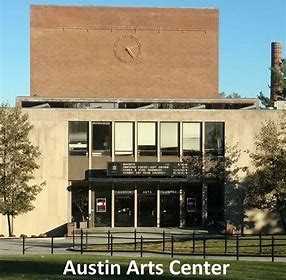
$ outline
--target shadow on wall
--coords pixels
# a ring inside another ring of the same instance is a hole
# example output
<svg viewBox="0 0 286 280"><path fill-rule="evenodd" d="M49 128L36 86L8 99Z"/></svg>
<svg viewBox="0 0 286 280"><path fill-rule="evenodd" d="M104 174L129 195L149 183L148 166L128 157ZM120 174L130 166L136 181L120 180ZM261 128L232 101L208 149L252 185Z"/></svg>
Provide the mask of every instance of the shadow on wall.
<svg viewBox="0 0 286 280"><path fill-rule="evenodd" d="M232 182L227 182L225 186L225 219L231 222L235 227L237 232L248 234L255 234L259 233L272 234L283 233L284 231L281 223L279 218L277 214L266 210L262 210L255 208L250 209L246 207L245 202L245 191L243 183L240 185L230 183Z"/></svg>
<svg viewBox="0 0 286 280"><path fill-rule="evenodd" d="M244 218L245 226L245 233L259 233L259 232L272 234L283 233L283 231L282 226L278 217L277 214L266 210L254 209L249 209L245 211L246 215L245 220Z"/></svg>
<svg viewBox="0 0 286 280"><path fill-rule="evenodd" d="M63 224L57 227L46 232L44 233L49 237L60 237L64 236L67 232L67 223Z"/></svg>
<svg viewBox="0 0 286 280"><path fill-rule="evenodd" d="M234 225L237 230L241 231L243 230L242 226L244 222L245 215L244 210L244 203L245 193L244 188L239 185L236 183L230 182L226 182L225 185L225 220L229 221Z"/></svg>

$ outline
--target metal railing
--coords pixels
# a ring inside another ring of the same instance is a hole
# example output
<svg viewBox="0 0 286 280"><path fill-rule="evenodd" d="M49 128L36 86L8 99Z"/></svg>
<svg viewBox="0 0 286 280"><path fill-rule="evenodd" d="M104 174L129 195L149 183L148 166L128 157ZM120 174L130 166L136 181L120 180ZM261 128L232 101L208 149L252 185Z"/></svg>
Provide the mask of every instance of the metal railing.
<svg viewBox="0 0 286 280"><path fill-rule="evenodd" d="M14 245L12 253L21 253L23 254L40 252L48 254L72 252L81 254L88 253L106 252L112 256L116 253L127 253L131 252L136 253L141 257L147 253L173 256L200 256L204 259L208 257L233 257L238 260L242 257L266 257L273 262L277 257L282 258L286 257L286 235L274 235L260 234L256 235L252 234L246 235L208 234L198 233L194 232L190 234L176 234L163 231L160 233L156 232L136 231L111 231L96 233L80 230L79 233L73 232L72 237L60 238L53 237L43 238L31 238L24 236L20 238L0 238L0 255L1 253L1 241L8 246L5 253L9 253L10 244Z"/></svg>

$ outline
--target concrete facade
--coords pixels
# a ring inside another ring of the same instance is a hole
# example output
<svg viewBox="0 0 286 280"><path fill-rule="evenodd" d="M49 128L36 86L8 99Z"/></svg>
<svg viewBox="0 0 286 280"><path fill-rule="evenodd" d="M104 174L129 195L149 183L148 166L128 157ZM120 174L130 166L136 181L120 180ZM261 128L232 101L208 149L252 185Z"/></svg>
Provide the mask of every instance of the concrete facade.
<svg viewBox="0 0 286 280"><path fill-rule="evenodd" d="M28 113L30 118L30 122L34 125L31 135L31 139L34 144L39 146L42 154L39 159L40 169L35 173L36 182L41 182L46 181L46 185L38 196L34 204L36 209L26 214L18 217L14 220L14 231L17 236L22 233L30 235L47 232L65 223L70 222L71 217L71 213L68 188L69 184L68 177L68 121L159 121L176 121L180 122L189 121L197 121L201 122L210 121L216 121L225 122L225 140L227 145L232 146L238 143L238 148L242 151L248 150L254 153L254 139L255 135L260 129L261 123L269 119L278 120L281 111L262 111L252 110L248 111L240 110L164 110L100 110L46 109L23 109L23 112ZM236 200L236 191L226 187L225 194L225 218L233 221L237 220L237 211L234 211ZM256 220L256 226L255 230L259 231L265 224L266 220L266 216L255 210L249 212L249 221ZM247 153L242 153L239 162L239 166L249 165L250 161ZM6 219L2 216L0 222L1 228L0 232L6 234ZM279 226L274 224L276 220L272 221L274 231L279 231Z"/></svg>

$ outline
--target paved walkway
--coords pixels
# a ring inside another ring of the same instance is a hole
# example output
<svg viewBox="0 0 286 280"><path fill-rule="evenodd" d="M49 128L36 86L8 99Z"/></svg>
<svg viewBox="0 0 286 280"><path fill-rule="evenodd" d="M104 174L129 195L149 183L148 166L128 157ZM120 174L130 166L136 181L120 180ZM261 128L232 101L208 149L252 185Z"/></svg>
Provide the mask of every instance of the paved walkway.
<svg viewBox="0 0 286 280"><path fill-rule="evenodd" d="M36 254L51 254L51 245L53 240L53 254L81 254L77 251L72 251L68 250L73 246L73 237L63 237L59 238L34 238L29 238L25 239L25 255ZM107 232L109 230L113 237L113 243L134 243L134 228L97 228L95 229L87 229L88 237L86 241L86 230L83 231L83 244L106 244L107 249L108 237ZM146 240L151 241L162 240L162 234L165 230L165 236L168 240L172 234L176 239L176 234L181 235L181 238L192 238L193 230L173 228L136 228L136 236L138 239L142 236ZM23 254L23 238L0 238L0 255L12 255L16 254L19 255ZM140 257L140 252L128 252L124 253L114 252L113 255L117 256ZM271 257L240 257L240 260L271 261ZM143 257L170 257L170 254L154 253L149 253L143 252ZM206 259L236 260L236 258L231 256L224 256L218 257L210 256ZM84 252L84 254L93 254L105 256L110 256L110 252ZM179 255L175 255L174 258L185 257L195 259L202 259L202 256ZM76 236L74 240L77 247L80 248L80 237ZM276 257L274 261L286 262L286 257ZM196 230L195 234L205 234L208 232ZM134 248L134 244L130 244L130 250Z"/></svg>

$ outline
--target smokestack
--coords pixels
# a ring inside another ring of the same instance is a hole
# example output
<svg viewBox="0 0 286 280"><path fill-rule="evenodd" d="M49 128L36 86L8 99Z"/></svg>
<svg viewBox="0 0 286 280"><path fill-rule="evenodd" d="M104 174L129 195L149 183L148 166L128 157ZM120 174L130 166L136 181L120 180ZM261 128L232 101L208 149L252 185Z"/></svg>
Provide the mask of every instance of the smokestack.
<svg viewBox="0 0 286 280"><path fill-rule="evenodd" d="M273 69L277 71L281 71L282 69L282 43L278 42L272 42L271 45L271 69ZM271 100L276 101L278 100L280 95L281 97L282 92L282 88L281 84L277 79L273 73L273 71L271 71L271 79L270 96Z"/></svg>

